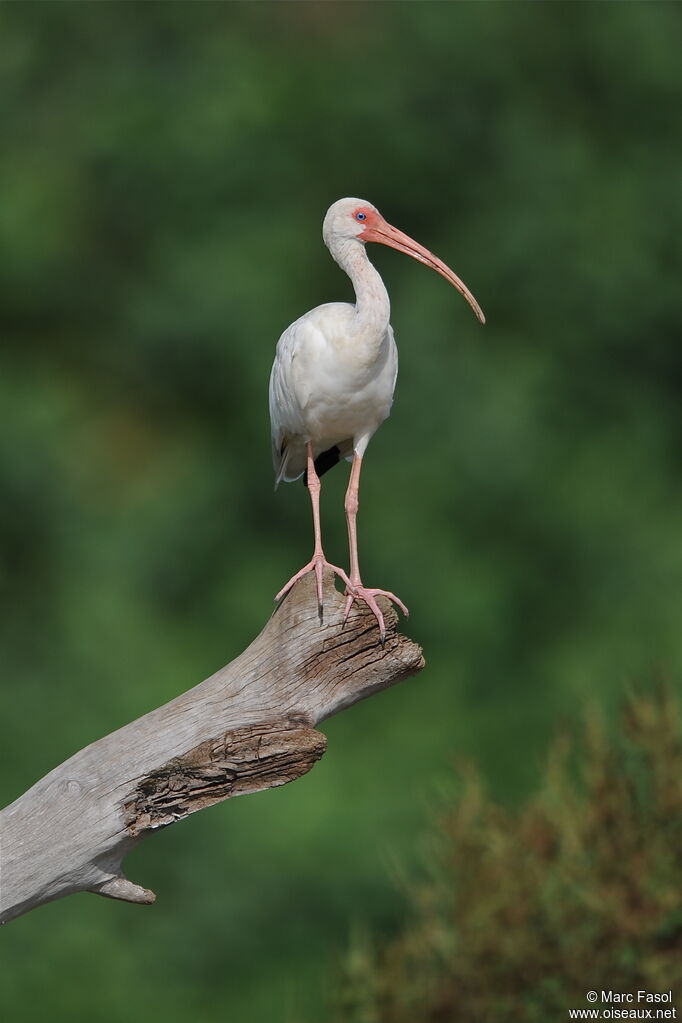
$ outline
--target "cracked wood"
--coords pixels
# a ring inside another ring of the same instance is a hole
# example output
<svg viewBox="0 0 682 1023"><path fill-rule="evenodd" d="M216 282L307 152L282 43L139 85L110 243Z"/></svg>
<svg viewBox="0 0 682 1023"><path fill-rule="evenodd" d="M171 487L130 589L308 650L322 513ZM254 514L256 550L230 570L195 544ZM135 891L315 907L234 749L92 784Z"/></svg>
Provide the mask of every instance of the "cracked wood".
<svg viewBox="0 0 682 1023"><path fill-rule="evenodd" d="M306 773L325 751L326 739L313 726L333 714L420 671L424 664L420 647L397 632L395 611L382 600L387 626L386 642L381 645L374 615L365 607L354 607L345 627L342 621L344 602L329 572L325 576L325 610L320 621L312 575L300 581L277 608L261 633L242 654L199 685L85 748L60 765L0 813L0 922L4 923L44 903L75 892L86 891L142 904L154 901L154 893L124 878L121 860L148 833L226 798L284 784Z"/></svg>
<svg viewBox="0 0 682 1023"><path fill-rule="evenodd" d="M146 831L164 827L193 813L230 797L284 784L306 774L326 750L326 738L314 729L296 723L290 719L228 731L220 738L206 741L180 757L174 758L161 768L152 772L141 782L132 798L123 805L127 829L134 837Z"/></svg>

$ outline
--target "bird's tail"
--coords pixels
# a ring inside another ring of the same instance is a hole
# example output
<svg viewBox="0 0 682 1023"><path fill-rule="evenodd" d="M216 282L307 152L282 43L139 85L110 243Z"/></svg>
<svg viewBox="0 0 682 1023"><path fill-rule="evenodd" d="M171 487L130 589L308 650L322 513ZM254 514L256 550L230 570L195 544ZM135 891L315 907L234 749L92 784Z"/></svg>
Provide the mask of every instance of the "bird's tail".
<svg viewBox="0 0 682 1023"><path fill-rule="evenodd" d="M275 480L274 489L276 490L282 481L289 482L294 481L302 475L305 469L305 462L300 469L296 464L296 452L284 441L279 449L273 448L273 463L275 471ZM292 466L292 455L295 463Z"/></svg>

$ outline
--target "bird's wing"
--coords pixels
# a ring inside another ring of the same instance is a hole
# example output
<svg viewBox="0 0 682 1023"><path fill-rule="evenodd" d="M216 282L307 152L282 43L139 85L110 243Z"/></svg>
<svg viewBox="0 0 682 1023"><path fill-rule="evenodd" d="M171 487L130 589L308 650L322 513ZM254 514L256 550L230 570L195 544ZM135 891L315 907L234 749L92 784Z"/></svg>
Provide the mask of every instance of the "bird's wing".
<svg viewBox="0 0 682 1023"><path fill-rule="evenodd" d="M392 401L397 381L398 371L398 349L395 340L395 336L393 328L389 323L388 328L388 333L390 344L390 357L393 367L393 372L391 394L391 403Z"/></svg>
<svg viewBox="0 0 682 1023"><path fill-rule="evenodd" d="M302 411L296 391L294 377L294 365L296 360L298 335L301 328L299 320L284 331L278 342L269 385L269 408L270 412L273 466L276 477L276 486L284 479L295 479L303 473L305 466L305 450L304 454L303 466L292 465L292 457L297 463L300 459L300 451L304 430Z"/></svg>
<svg viewBox="0 0 682 1023"><path fill-rule="evenodd" d="M329 333L342 332L345 323L353 314L353 307L345 303L327 303L311 310L288 327L279 339L270 379L269 400L270 409L273 463L277 486L282 480L291 481L300 477L306 469L306 445L309 437L306 413L319 375L320 358L329 347ZM330 371L321 369L322 379Z"/></svg>

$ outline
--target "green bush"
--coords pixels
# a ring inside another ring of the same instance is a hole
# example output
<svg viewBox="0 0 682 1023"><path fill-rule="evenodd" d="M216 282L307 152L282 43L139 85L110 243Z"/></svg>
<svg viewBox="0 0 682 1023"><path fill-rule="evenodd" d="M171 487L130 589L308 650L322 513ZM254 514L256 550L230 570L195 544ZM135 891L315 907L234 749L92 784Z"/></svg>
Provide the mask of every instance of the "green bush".
<svg viewBox="0 0 682 1023"><path fill-rule="evenodd" d="M568 1009L586 1006L585 995L591 989L666 991L682 994L682 747L678 705L663 688L654 694L632 696L625 704L616 734L605 728L596 711L588 715L584 736L575 744L562 735L553 747L539 793L516 814L503 810L486 795L474 770L464 770L459 796L433 836L428 867L420 881L410 886L411 917L399 936L375 948L367 938L356 940L350 955L336 1018L343 1023L473 1023L541 1023L568 1018Z"/></svg>

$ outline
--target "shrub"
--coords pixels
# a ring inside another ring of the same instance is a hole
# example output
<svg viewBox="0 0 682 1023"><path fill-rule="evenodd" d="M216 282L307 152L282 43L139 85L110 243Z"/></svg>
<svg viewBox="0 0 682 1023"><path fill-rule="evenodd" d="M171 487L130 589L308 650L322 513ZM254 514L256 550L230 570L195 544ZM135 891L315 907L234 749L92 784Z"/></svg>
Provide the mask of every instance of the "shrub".
<svg viewBox="0 0 682 1023"><path fill-rule="evenodd" d="M635 992L639 989L682 995L682 748L677 703L668 690L631 696L625 703L616 729L606 729L596 711L588 716L584 733L576 744L563 735L554 743L538 795L517 813L506 812L487 796L474 770L464 771L455 806L445 815L432 839L430 856L419 880L409 885L409 921L394 939L374 944L368 939L354 941L336 1006L338 1023L548 1023L568 1018L568 1009L588 1007L585 997L589 989Z"/></svg>

